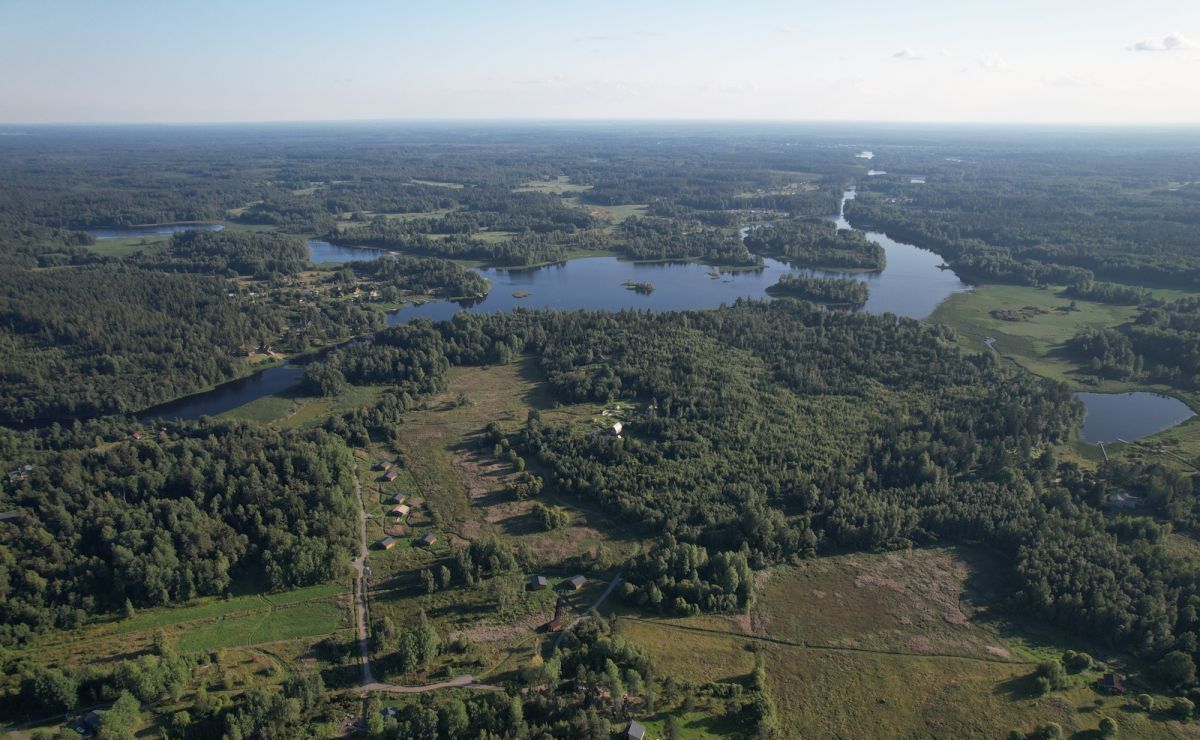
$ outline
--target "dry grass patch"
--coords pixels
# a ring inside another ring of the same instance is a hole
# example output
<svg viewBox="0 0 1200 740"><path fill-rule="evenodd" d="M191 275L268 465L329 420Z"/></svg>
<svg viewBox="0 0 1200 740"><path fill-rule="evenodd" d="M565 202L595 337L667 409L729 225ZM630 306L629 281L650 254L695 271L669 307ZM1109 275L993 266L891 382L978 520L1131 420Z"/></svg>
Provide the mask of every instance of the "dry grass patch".
<svg viewBox="0 0 1200 740"><path fill-rule="evenodd" d="M700 632L683 632L668 622L625 617L616 620L617 632L625 639L646 651L651 658L659 675L680 678L698 684L719 681L734 681L745 677L753 671L755 664L754 654L747 649L747 641L734 635L708 634Z"/></svg>
<svg viewBox="0 0 1200 740"><path fill-rule="evenodd" d="M831 646L911 653L966 656L995 660L1006 660L1010 655L970 583L972 568L961 553L946 548L870 555L859 554L818 559L775 573L764 583L751 621L755 634L812 646Z"/></svg>

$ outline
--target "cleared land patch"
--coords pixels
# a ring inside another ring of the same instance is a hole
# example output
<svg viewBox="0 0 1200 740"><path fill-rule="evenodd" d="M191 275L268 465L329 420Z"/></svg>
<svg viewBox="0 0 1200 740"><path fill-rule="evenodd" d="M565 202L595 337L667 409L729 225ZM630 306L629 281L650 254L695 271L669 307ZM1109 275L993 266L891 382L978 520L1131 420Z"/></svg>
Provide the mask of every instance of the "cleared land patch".
<svg viewBox="0 0 1200 740"><path fill-rule="evenodd" d="M797 567L774 572L766 582L751 616L754 633L798 643L916 654L950 655L999 660L1013 657L993 627L979 619L978 595L970 595L967 583L971 572L966 562L952 550L936 549L825 558L806 562Z"/></svg>

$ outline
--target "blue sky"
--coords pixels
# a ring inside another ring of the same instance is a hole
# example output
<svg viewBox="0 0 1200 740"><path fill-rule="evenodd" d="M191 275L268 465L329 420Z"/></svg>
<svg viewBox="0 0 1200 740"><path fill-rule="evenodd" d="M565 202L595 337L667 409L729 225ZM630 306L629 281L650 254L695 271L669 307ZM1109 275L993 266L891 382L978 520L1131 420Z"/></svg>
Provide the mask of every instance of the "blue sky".
<svg viewBox="0 0 1200 740"><path fill-rule="evenodd" d="M163 122L466 118L546 118L848 120L1092 123L1200 123L1200 0L956 0L822 2L641 2L503 1L386 2L382 0L276 1L0 0L0 122Z"/></svg>

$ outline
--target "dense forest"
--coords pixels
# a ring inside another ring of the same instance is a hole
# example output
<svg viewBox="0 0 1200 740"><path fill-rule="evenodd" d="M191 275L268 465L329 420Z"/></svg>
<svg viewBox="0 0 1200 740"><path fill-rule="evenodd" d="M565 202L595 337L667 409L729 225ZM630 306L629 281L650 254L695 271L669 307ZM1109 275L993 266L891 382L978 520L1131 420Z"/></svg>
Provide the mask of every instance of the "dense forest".
<svg viewBox="0 0 1200 740"><path fill-rule="evenodd" d="M306 244L299 238L266 233L189 231L174 235L164 247L148 249L138 255L137 261L148 268L169 271L195 272L233 277L243 276L264 279L285 275L294 275L307 267L309 253Z"/></svg>
<svg viewBox="0 0 1200 740"><path fill-rule="evenodd" d="M241 232L186 232L122 259L100 258L89 252L72 265L23 264L18 251L0 274L0 424L24 424L131 413L235 378L251 369L251 357L267 346L283 352L302 352L380 328L384 322L383 312L349 299L364 287L378 293L378 301L396 304L408 296L481 297L491 289L486 278L442 258L389 257L342 267L313 282L302 282L297 275L309 267L307 246L297 237Z"/></svg>
<svg viewBox="0 0 1200 740"><path fill-rule="evenodd" d="M767 290L770 295L800 298L818 303L857 308L865 304L869 296L869 289L866 283L849 278L819 278L784 273L776 283Z"/></svg>
<svg viewBox="0 0 1200 740"><path fill-rule="evenodd" d="M340 572L355 542L351 457L341 439L321 433L286 433L242 425L214 423L171 427L101 448L25 453L31 472L5 489L5 504L22 512L20 519L0 524L7 532L0 553L0 580L6 597L1 603L4 642L11 643L38 629L73 627L105 612L188 601L199 596L226 594L236 582L259 581L276 590L324 582Z"/></svg>
<svg viewBox="0 0 1200 740"><path fill-rule="evenodd" d="M242 367L238 358L280 335L286 325L280 313L234 292L224 278L156 272L132 266L106 264L69 269L6 271L0 278L0 379L0 423L81 417L132 412L236 376Z"/></svg>
<svg viewBox="0 0 1200 740"><path fill-rule="evenodd" d="M405 436L409 413L446 388L451 368L530 362L555 403L621 404L631 410L620 432L547 414L471 431L482 457L501 449L519 470L503 483L502 495L533 502L532 525L552 531L571 520L564 499L610 515L643 538L614 595L630 610L673 616L740 611L754 603L756 570L809 557L952 544L981 546L995 555L1006 607L1135 656L1154 678L1179 691L1195 686L1200 649L1200 571L1179 542L1200 530L1197 478L1139 458L1082 466L1055 458L1079 426L1083 410L1066 386L1003 364L993 352L964 353L947 326L819 306L866 303L866 283L787 275L769 292L804 300L745 301L692 313L515 311L385 327L385 312L410 299L484 297L491 285L465 263L528 267L598 252L638 260L688 260L751 269L769 255L806 267L882 270L884 251L860 232L831 224L845 187L858 186L845 211L850 223L935 249L965 280L1055 286L1063 299L1119 305L1132 318L1116 327L1082 326L1060 351L1099 377L1200 389L1200 298L1151 288L1200 289L1198 150L1165 134L1162 143L1133 143L1102 133L1080 142L1044 132L1021 137L880 132L872 145L892 174L865 174L861 132L799 127L683 127L671 137L649 124L608 131L547 125L539 130L409 127L145 130L52 128L0 141L0 425L0 457L0 563L0 641L16 647L39 633L207 595L286 589L341 577L358 541L350 448L389 445ZM379 733L399 737L605 737L631 715L651 712L666 680L599 615L579 623L539 666L521 668L511 690L408 703ZM333 408L306 432L211 420L144 429L128 417L148 407L245 374L255 365L320 349L290 400ZM180 688L209 659L158 649L131 662L66 671L24 665L9 702L58 713L86 701L110 703L113 727ZM278 690L252 689L197 703L195 737L299 737L314 716L332 716L331 699L315 676L290 676ZM387 669L423 668L452 646L423 616L401 629L377 619L371 645ZM769 737L773 712L760 668L748 679L681 690L722 699L731 722ZM517 568L513 553L494 543L452 541L445 583L473 584ZM89 230L186 221L226 226L109 247ZM305 236L394 251L371 261L310 265ZM358 408L333 403L349 386L372 386ZM1138 509L1114 511L1107 503L1118 492L1138 497Z"/></svg>
<svg viewBox="0 0 1200 740"><path fill-rule="evenodd" d="M351 383L395 383L396 394L329 424L328 430L354 440L385 433L420 394L439 388L446 368L453 365L504 362L521 352L537 353L557 396L564 401L633 400L643 411L618 438L545 423L535 416L507 443L546 472L549 483L658 530L661 544L634 563L625 596L637 605L678 613L742 607L753 598L748 569L808 554L954 542L984 542L1008 554L1019 604L1065 626L1152 657L1179 649L1196 659L1194 604L1200 601L1192 566L1159 546L1143 557L1136 553L1148 543L1125 540L1121 520L1108 520L1075 466L1059 467L1048 447L1065 439L1081 411L1064 387L1000 367L990 354L963 356L938 331L904 319L825 312L808 303L752 303L698 314L559 314L530 312L484 317L462 314L443 324L419 322L381 332L376 345L347 348L329 356L328 366ZM794 444L797 429L805 430L803 446Z"/></svg>

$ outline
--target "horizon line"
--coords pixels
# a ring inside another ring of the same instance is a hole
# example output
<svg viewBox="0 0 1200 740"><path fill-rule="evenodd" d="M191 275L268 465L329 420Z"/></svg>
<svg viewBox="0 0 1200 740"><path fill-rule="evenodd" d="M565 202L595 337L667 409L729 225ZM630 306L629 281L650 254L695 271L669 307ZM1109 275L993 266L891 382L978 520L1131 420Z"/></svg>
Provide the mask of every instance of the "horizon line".
<svg viewBox="0 0 1200 740"><path fill-rule="evenodd" d="M42 121L24 122L0 121L0 128L31 127L199 127L329 125L495 124L558 125L671 124L806 125L927 126L1002 127L1022 128L1035 127L1060 128L1200 128L1200 122L1074 121L1006 121L960 120L816 119L758 118L678 118L656 117L633 118L531 117L412 117L406 118L292 119L165 121L122 121L108 120L86 121Z"/></svg>

